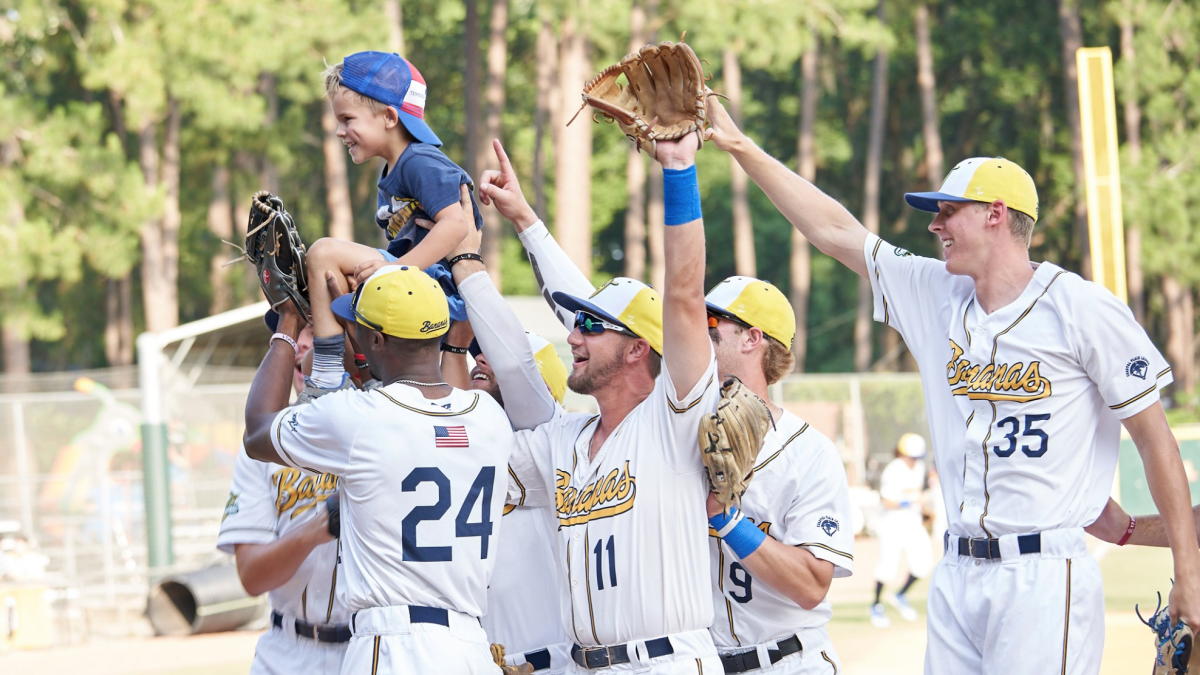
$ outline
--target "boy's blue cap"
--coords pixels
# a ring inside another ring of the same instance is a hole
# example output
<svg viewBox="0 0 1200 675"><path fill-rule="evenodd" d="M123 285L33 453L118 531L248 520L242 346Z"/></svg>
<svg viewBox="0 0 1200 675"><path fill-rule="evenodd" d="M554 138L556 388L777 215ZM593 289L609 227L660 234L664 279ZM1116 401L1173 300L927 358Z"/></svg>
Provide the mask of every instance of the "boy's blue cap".
<svg viewBox="0 0 1200 675"><path fill-rule="evenodd" d="M341 78L342 85L360 94L395 108L403 125L416 141L440 147L442 142L424 121L427 88L424 78L412 64L397 54L372 51L365 51L350 55L344 60Z"/></svg>

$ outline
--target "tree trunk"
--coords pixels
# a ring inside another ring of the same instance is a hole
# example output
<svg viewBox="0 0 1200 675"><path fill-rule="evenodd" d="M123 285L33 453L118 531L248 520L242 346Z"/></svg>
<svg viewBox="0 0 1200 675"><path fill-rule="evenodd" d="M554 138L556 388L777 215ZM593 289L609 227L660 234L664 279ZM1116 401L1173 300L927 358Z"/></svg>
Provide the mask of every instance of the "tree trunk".
<svg viewBox="0 0 1200 675"><path fill-rule="evenodd" d="M30 339L28 334L24 310L19 308L12 312L13 308L25 294L26 282L20 278L14 292L0 293L0 300L7 300L4 315L0 317L0 350L3 354L3 367L6 374L28 374L30 370ZM15 195L10 199L8 211L3 215L12 233L24 225L26 217L24 205L20 197ZM7 168L18 161L21 155L20 146L16 138L9 138L0 143L0 166Z"/></svg>
<svg viewBox="0 0 1200 675"><path fill-rule="evenodd" d="M1087 219L1087 205L1084 192L1086 179L1084 169L1076 55L1077 50L1082 47L1082 33L1078 0L1059 0L1058 8L1063 61L1065 104L1069 131L1074 181L1074 205L1073 218L1080 258L1080 274L1086 279L1092 279L1092 270Z"/></svg>
<svg viewBox="0 0 1200 675"><path fill-rule="evenodd" d="M254 265L243 262L233 267L242 269L241 290L234 294L240 307L261 300L261 292ZM249 189L243 189L234 200L235 206L233 216L238 238L234 240L237 244L245 241L253 193L262 186ZM253 157L247 151L239 150L234 153L234 167L238 176L245 180L253 180L256 169Z"/></svg>
<svg viewBox="0 0 1200 675"><path fill-rule="evenodd" d="M1144 277L1141 264L1141 227L1136 213L1125 211L1127 293L1129 302L1137 321L1144 326L1145 316ZM1141 161L1141 138L1140 134L1141 112L1135 79L1127 78L1123 94L1124 122L1130 161L1136 167ZM1133 9L1131 1L1127 0L1123 3L1125 13L1120 22L1121 59L1129 63L1128 73L1135 72L1136 51L1134 41Z"/></svg>
<svg viewBox="0 0 1200 675"><path fill-rule="evenodd" d="M179 324L179 241L181 226L180 195L181 169L181 111L179 102L171 97L168 101L168 110L166 124L166 136L164 140L161 171L161 179L164 189L164 206L162 222L162 265L164 289L162 293L163 308L166 314L162 325L173 328Z"/></svg>
<svg viewBox="0 0 1200 675"><path fill-rule="evenodd" d="M735 270L738 275L752 277L756 276L756 266L753 230L748 199L748 179L737 160L731 156L731 192ZM728 45L723 52L723 75L729 107L729 112L734 122L739 128L743 128L741 106L742 100L741 74L737 51Z"/></svg>
<svg viewBox="0 0 1200 675"><path fill-rule="evenodd" d="M172 326L167 319L165 293L164 249L161 214L148 217L141 229L142 260L141 265L145 322L147 330L157 332ZM157 133L156 122L150 121L138 132L139 162L148 196L153 197L157 194L159 182L159 150L157 146Z"/></svg>
<svg viewBox="0 0 1200 675"><path fill-rule="evenodd" d="M482 126L482 103L481 98L482 80L480 46L481 37L478 4L478 0L463 0L465 9L464 30L464 109L465 113L464 168L473 181L478 180L480 168L478 161L482 139L485 132Z"/></svg>
<svg viewBox="0 0 1200 675"><path fill-rule="evenodd" d="M819 57L819 36L816 30L810 30L809 46L801 57L802 80L801 107L798 140L798 174L810 182L815 182L816 172L815 149L815 130L819 93L818 71ZM811 250L808 241L794 226L791 230L790 281L789 297L796 317L796 335L793 346L796 372L804 372L807 349L807 318L811 288Z"/></svg>
<svg viewBox="0 0 1200 675"><path fill-rule="evenodd" d="M259 80L259 91L264 96L266 107L263 124L264 128L269 130L277 124L279 112L279 100L277 90L277 79L275 75L270 73L261 73ZM280 176L277 167L267 154L261 158L260 171L260 181L261 189L267 190L273 194L279 195L281 190Z"/></svg>
<svg viewBox="0 0 1200 675"><path fill-rule="evenodd" d="M127 366L133 364L134 348L132 313L132 283L130 274L126 274L123 278L106 280L106 298L105 355L110 366Z"/></svg>
<svg viewBox="0 0 1200 675"><path fill-rule="evenodd" d="M405 48L403 28L403 19L402 4L400 0L385 0L385 14L387 18L389 29L389 45L391 50L395 53L402 56L405 54Z"/></svg>
<svg viewBox="0 0 1200 675"><path fill-rule="evenodd" d="M865 165L863 224L871 233L879 233L879 192L887 100L887 79L888 57L886 50L881 47L877 50L874 60L867 155ZM855 343L855 367L857 372L864 372L870 367L872 355L872 300L870 283L864 278L858 278L858 304L854 335ZM878 15L881 22L885 21L884 4L880 1Z"/></svg>
<svg viewBox="0 0 1200 675"><path fill-rule="evenodd" d="M329 219L328 236L343 240L354 241L352 204L351 205L345 146L336 136L337 120L330 105L320 101L323 136L324 174L326 191L325 198Z"/></svg>
<svg viewBox="0 0 1200 675"><path fill-rule="evenodd" d="M591 201L590 184L592 141L592 122L589 115L581 113L574 123L560 130L560 138L556 152L556 238L566 253L586 276L591 276ZM561 33L560 88L562 112L574 114L579 101L578 94L584 83L591 75L587 38L575 16L564 19Z"/></svg>
<svg viewBox="0 0 1200 675"><path fill-rule="evenodd" d="M646 256L646 172L645 159L635 146L627 149L627 162L626 171L628 202L625 216L624 231L624 276L640 280L645 280ZM646 18L645 9L641 3L635 0L631 12L629 53L635 53L646 41Z"/></svg>
<svg viewBox="0 0 1200 675"><path fill-rule="evenodd" d="M557 60L556 40L552 24L548 18L543 18L537 37L536 46L537 61L536 68L536 84L535 141L533 167L533 179L535 194L535 211L540 218L548 219L546 189L546 174L545 145L547 128L552 126L551 111L553 102L556 98L555 91ZM555 130L551 128L551 144L553 147Z"/></svg>
<svg viewBox="0 0 1200 675"><path fill-rule="evenodd" d="M918 67L917 81L920 94L922 117L922 129L925 148L925 165L927 176L927 182L931 190L938 190L944 175L944 158L939 129L938 112L936 102L936 84L929 28L927 3L922 1L917 4L916 15L916 52Z"/></svg>
<svg viewBox="0 0 1200 675"><path fill-rule="evenodd" d="M212 192L208 209L207 220L209 230L218 241L233 241L233 215L230 197L230 170L223 161L214 169L212 181ZM229 247L221 245L211 259L209 275L212 294L210 313L215 315L233 308L233 296L225 264L231 257Z"/></svg>
<svg viewBox="0 0 1200 675"><path fill-rule="evenodd" d="M493 0L489 31L489 43L487 53L488 75L486 93L487 106L486 125L486 136L478 147L480 153L476 166L481 170L486 167L500 168L491 145L492 139L503 139L502 116L505 104L505 92L507 57L507 35L509 0ZM498 212L491 208L482 210L484 221L484 235L482 243L482 256L488 261L487 270L495 286L501 288L501 247L504 230Z"/></svg>
<svg viewBox="0 0 1200 675"><path fill-rule="evenodd" d="M1174 379L1173 392L1186 394L1191 392L1195 386L1195 354L1194 309L1191 289L1184 286L1172 276L1164 275L1162 279L1162 287L1168 331L1166 350L1166 356L1172 368Z"/></svg>
<svg viewBox="0 0 1200 675"><path fill-rule="evenodd" d="M649 282L651 286L661 293L665 288L665 245L664 241L665 215L663 196L663 177L661 165L656 162L651 162L649 180L649 199L647 209L648 242L649 254Z"/></svg>
<svg viewBox="0 0 1200 675"><path fill-rule="evenodd" d="M0 348L3 352L4 368L3 373L10 375L28 375L31 371L31 359L30 340L26 327L26 323L22 311L20 316L6 316L0 326Z"/></svg>

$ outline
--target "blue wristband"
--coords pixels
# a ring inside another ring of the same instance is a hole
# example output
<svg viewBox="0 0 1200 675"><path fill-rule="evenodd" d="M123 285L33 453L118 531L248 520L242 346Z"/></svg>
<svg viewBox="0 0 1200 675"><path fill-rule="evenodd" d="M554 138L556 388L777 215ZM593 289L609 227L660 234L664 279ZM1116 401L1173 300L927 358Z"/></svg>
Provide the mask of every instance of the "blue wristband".
<svg viewBox="0 0 1200 675"><path fill-rule="evenodd" d="M737 508L731 508L728 516L720 512L709 519L710 526L716 531L718 536L726 543L738 558L743 560L756 551L766 538L766 534L745 517Z"/></svg>
<svg viewBox="0 0 1200 675"><path fill-rule="evenodd" d="M677 170L663 168L664 223L669 226L682 225L702 218L696 166L693 165L685 169Z"/></svg>

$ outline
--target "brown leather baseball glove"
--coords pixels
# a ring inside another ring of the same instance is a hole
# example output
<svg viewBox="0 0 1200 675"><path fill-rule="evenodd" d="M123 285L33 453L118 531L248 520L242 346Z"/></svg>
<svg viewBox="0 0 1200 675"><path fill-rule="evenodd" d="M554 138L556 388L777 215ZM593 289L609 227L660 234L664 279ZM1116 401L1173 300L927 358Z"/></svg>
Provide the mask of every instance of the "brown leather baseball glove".
<svg viewBox="0 0 1200 675"><path fill-rule="evenodd" d="M699 422L699 442L711 491L728 513L731 506L738 506L752 476L756 460L771 422L770 412L765 402L747 388L737 377L729 376L722 385L721 396L715 413L706 416Z"/></svg>
<svg viewBox="0 0 1200 675"><path fill-rule="evenodd" d="M615 121L638 148L656 157L656 143L661 140L672 141L694 132L703 144L702 130L706 123L706 96L712 92L707 88L701 62L687 43L666 41L656 45L647 45L636 53L627 55L618 63L606 68L584 86L582 99L610 121Z"/></svg>
<svg viewBox="0 0 1200 675"><path fill-rule="evenodd" d="M299 235L291 215L286 211L280 198L266 191L261 191L253 195L244 248L235 246L244 254L239 260L244 259L255 265L260 285L272 308L276 310L286 302L292 302L306 320L311 321L311 311L309 302L306 269L306 248Z"/></svg>

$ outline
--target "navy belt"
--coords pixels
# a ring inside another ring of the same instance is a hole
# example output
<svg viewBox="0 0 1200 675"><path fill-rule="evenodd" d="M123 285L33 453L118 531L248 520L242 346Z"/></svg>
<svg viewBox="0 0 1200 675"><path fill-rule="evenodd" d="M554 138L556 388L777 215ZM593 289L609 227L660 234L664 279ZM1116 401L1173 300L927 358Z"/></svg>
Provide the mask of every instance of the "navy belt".
<svg viewBox="0 0 1200 675"><path fill-rule="evenodd" d="M572 646L571 653L572 659L580 666L587 669L598 669L629 662L628 645L624 644L608 647L601 646L584 647L577 644ZM646 650L649 658L654 658L675 653L668 637L663 637L645 642Z"/></svg>
<svg viewBox="0 0 1200 675"><path fill-rule="evenodd" d="M756 649L742 652L720 656L725 674L741 673L762 668L763 667ZM803 647L801 642L796 634L788 638L776 642L778 649L768 649L768 655L772 665L786 657L802 651Z"/></svg>
<svg viewBox="0 0 1200 675"><path fill-rule="evenodd" d="M311 624L296 618L294 622L294 628L296 635L326 643L341 643L348 642L351 638L351 629L344 625L325 625ZM283 617L280 613L272 611L272 624L278 628L283 628Z"/></svg>
<svg viewBox="0 0 1200 675"><path fill-rule="evenodd" d="M951 538L957 539L957 551L959 555L980 559L1001 559L1000 539L996 538L986 538L970 539L951 535L947 532L944 536L944 548L949 551ZM1041 551L1040 533L1018 535L1017 541L1020 554L1037 553Z"/></svg>
<svg viewBox="0 0 1200 675"><path fill-rule="evenodd" d="M535 672L551 668L551 655L549 650L544 648L533 652L525 653L524 656L526 663L532 665Z"/></svg>
<svg viewBox="0 0 1200 675"><path fill-rule="evenodd" d="M440 608L434 608L419 606L407 606L409 617L411 623L423 623L434 624L449 627L448 610ZM356 631L356 626L355 621L357 616L357 612L352 615L351 622L351 627Z"/></svg>

